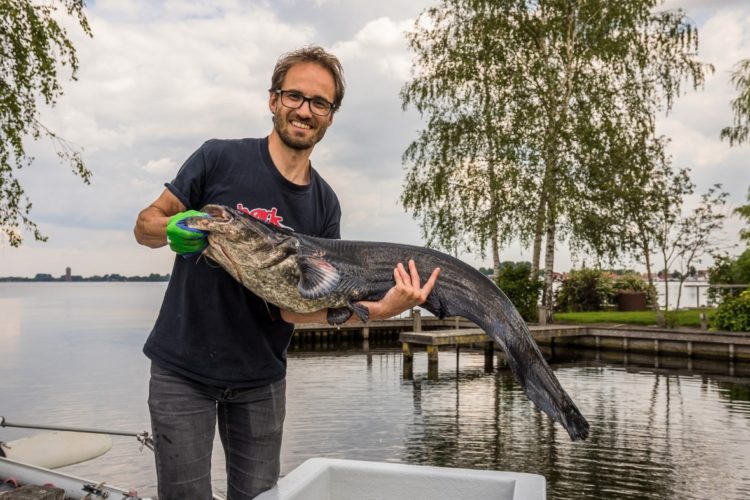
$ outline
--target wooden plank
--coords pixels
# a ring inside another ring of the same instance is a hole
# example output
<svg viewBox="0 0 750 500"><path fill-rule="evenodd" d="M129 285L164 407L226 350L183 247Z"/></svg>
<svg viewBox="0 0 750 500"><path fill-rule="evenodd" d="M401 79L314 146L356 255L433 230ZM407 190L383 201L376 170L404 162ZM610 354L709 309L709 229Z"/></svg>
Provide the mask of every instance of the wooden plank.
<svg viewBox="0 0 750 500"><path fill-rule="evenodd" d="M666 340L673 341L723 344L750 345L750 336L740 335L726 335L722 332L711 333L705 332L689 332L682 330L671 331L655 330L651 331L646 329L641 330L631 329L590 328L588 334L596 336L653 340Z"/></svg>
<svg viewBox="0 0 750 500"><path fill-rule="evenodd" d="M400 333L399 341L415 344L426 345L457 345L492 342L492 340L482 329L476 328L457 329L420 332L409 331ZM584 327L570 326L562 326L558 327L550 326L542 328L533 328L531 331L533 337L538 340L546 340L550 338L561 337L575 337L587 335L587 329Z"/></svg>
<svg viewBox="0 0 750 500"><path fill-rule="evenodd" d="M481 343L490 341L490 339L484 331L480 329L465 329L461 330L450 330L422 332L404 332L400 334L399 339L402 343L418 344L432 346L451 345L477 343Z"/></svg>

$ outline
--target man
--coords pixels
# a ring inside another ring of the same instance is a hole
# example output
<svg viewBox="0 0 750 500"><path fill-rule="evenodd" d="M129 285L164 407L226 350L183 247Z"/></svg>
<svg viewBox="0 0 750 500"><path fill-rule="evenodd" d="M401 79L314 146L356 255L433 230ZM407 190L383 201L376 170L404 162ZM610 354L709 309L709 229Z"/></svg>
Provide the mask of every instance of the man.
<svg viewBox="0 0 750 500"><path fill-rule="evenodd" d="M154 438L159 500L211 498L210 468L212 445L217 420L226 459L229 499L248 499L273 486L278 479L285 400L286 351L296 322L325 322L326 310L305 314L280 310L259 299L217 266L196 257L205 245L205 235L184 229L177 222L192 215L205 215L197 210L209 203L225 204L300 233L339 239L340 206L334 192L312 167L309 159L316 143L322 139L342 101L344 93L343 71L337 58L318 47L307 47L281 56L273 72L268 104L273 117L273 129L266 139L208 140L188 159L157 200L139 214L134 231L138 243L154 248L168 244L178 254L157 321L143 349L152 361L149 402ZM395 285L379 302L362 302L370 311L370 319L385 319L424 302L440 272L436 269L423 287L412 261L407 271L400 262L394 270Z"/></svg>

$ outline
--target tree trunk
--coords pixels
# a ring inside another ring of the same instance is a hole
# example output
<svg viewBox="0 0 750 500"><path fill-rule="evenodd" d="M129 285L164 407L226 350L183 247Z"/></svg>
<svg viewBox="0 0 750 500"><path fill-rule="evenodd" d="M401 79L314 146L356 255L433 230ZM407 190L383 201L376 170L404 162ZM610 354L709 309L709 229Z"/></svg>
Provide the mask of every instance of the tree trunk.
<svg viewBox="0 0 750 500"><path fill-rule="evenodd" d="M531 280L535 280L538 275L540 268L541 249L545 218L546 203L545 188L542 188L542 192L535 222L534 239L533 246L532 263L530 275Z"/></svg>
<svg viewBox="0 0 750 500"><path fill-rule="evenodd" d="M492 246L493 268L493 280L496 284L499 278L500 268L499 246L497 234L495 233L492 237Z"/></svg>
<svg viewBox="0 0 750 500"><path fill-rule="evenodd" d="M658 304L658 293L655 287L653 273L651 268L650 251L647 241L643 247L644 256L649 284L649 292L651 295L652 302L651 307L655 314L658 327L664 327L666 321L663 312Z"/></svg>
<svg viewBox="0 0 750 500"><path fill-rule="evenodd" d="M565 56L564 81L560 93L551 95L550 106L546 107L550 111L547 122L548 130L544 140L545 162L545 171L535 229L534 256L538 269L542 228L546 226L545 243L545 276L542 302L548 312L548 319L552 318L553 300L553 289L552 291L558 192L556 182L563 146L560 133L567 125L570 108L570 100L573 92L574 52L578 11L580 7L580 0L575 0L570 7L564 44ZM543 39L539 45L543 53L549 53L550 48ZM532 272L536 270L532 262Z"/></svg>
<svg viewBox="0 0 750 500"><path fill-rule="evenodd" d="M669 310L669 289L668 285L669 273L669 268L668 259L665 251L662 248L662 255L664 267L663 270L664 276L663 280L664 286L665 301L665 305L663 309L662 314L657 316L657 325L661 328L667 327L666 316Z"/></svg>
<svg viewBox="0 0 750 500"><path fill-rule="evenodd" d="M555 247L556 225L556 211L554 205L555 201L555 197L551 195L547 222L545 240L546 244L545 249L545 267L543 297L543 304L546 308L547 314L547 322L551 322L553 314L554 304L553 284L554 280L554 261Z"/></svg>
<svg viewBox="0 0 750 500"><path fill-rule="evenodd" d="M649 288L649 293L651 296L651 307L658 319L659 313L658 298L658 294L655 288L652 270L651 271L650 250L648 242L643 242L644 244L642 248L644 255L647 277Z"/></svg>

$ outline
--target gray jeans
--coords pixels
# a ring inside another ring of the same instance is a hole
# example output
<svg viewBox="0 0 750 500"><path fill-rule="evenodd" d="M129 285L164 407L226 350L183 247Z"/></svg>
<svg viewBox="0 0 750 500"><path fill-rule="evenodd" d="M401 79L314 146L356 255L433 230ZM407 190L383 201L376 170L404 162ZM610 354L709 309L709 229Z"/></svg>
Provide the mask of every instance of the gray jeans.
<svg viewBox="0 0 750 500"><path fill-rule="evenodd" d="M192 500L211 499L211 456L217 418L219 431L225 454L228 490L227 495L229 500L249 499L274 486L278 479L280 468L280 451L285 413L285 380L256 388L235 390L203 385L152 363L148 403L150 411L154 441L159 500Z"/></svg>

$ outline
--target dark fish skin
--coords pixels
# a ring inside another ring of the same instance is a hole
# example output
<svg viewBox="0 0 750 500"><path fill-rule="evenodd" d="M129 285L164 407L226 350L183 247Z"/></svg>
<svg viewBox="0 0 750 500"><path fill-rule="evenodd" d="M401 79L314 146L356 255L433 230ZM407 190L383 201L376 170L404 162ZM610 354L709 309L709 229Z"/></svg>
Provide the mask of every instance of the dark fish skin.
<svg viewBox="0 0 750 500"><path fill-rule="evenodd" d="M302 313L329 308L328 323L335 324L345 321L354 313L367 320L367 310L355 302L363 300L379 300L394 285L393 270L397 263L413 259L420 275L426 277L437 267L441 268L440 276L423 307L438 317L461 316L474 322L490 336L505 354L510 368L529 399L539 408L563 426L573 440L587 439L589 424L556 378L529 332L527 325L506 295L489 279L474 268L451 256L428 248L391 243L323 239L298 234L261 221L231 208L218 205L209 205L201 209L212 217L187 219L187 225L207 232L209 245L203 254L220 263L223 268L257 295L282 308Z"/></svg>

